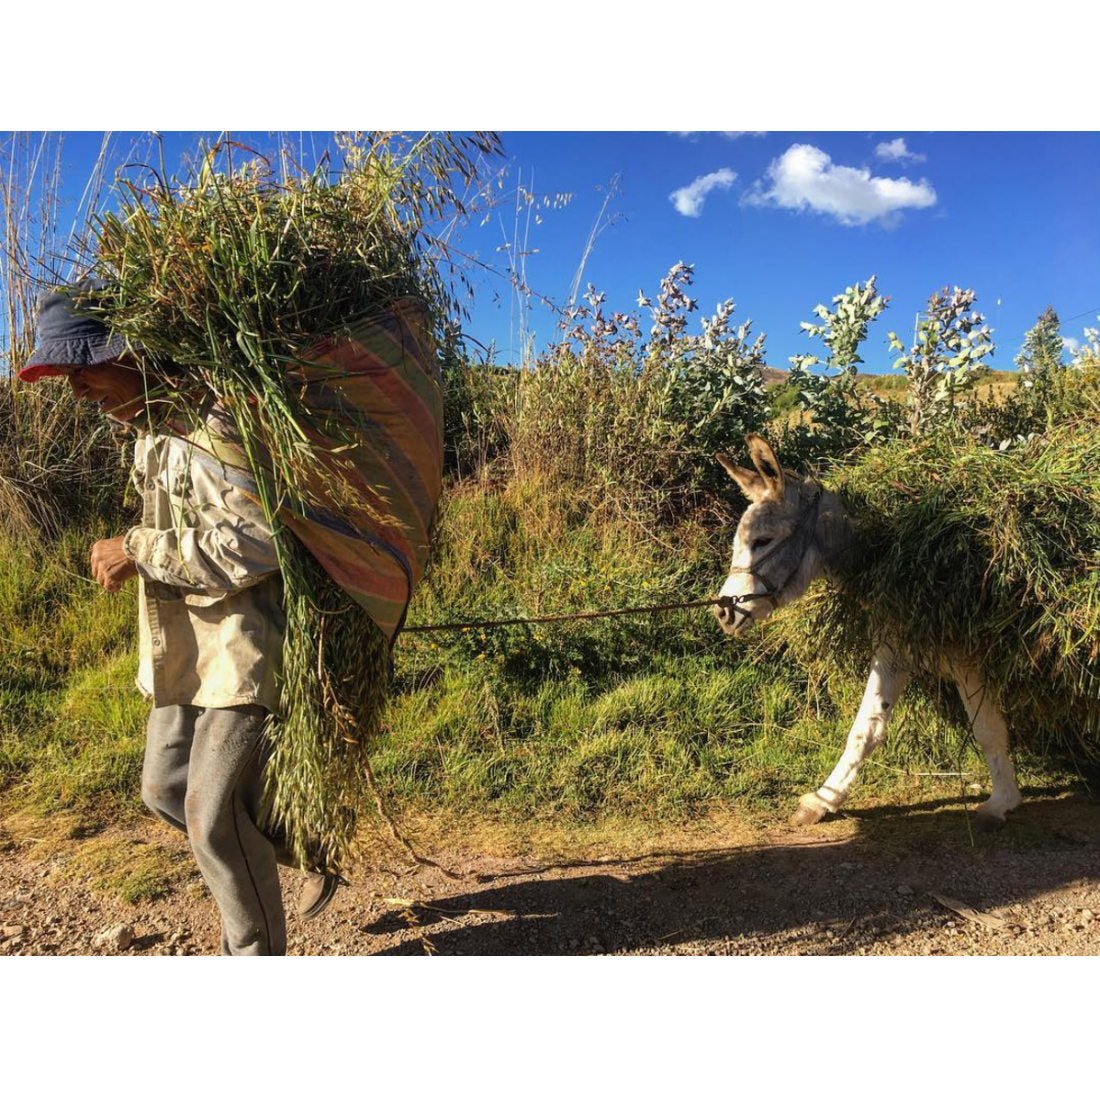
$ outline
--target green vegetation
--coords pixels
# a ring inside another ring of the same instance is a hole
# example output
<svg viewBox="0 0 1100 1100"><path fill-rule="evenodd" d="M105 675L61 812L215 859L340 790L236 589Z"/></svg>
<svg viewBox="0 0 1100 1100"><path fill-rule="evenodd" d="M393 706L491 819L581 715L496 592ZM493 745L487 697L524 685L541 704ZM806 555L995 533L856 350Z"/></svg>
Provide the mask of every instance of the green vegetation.
<svg viewBox="0 0 1100 1100"><path fill-rule="evenodd" d="M985 317L974 309L976 296L973 290L957 288L950 292L946 287L930 296L925 315L920 320L914 344L907 353L896 333L890 333L891 347L904 354L894 363L894 369L903 370L909 381L907 400L910 434L919 435L952 423L957 417L959 403L984 375L982 360L994 350L991 331L985 323Z"/></svg>
<svg viewBox="0 0 1100 1100"><path fill-rule="evenodd" d="M1016 366L1026 374L1036 374L1053 375L1062 365L1064 352L1058 316L1052 307L1048 306L1037 322L1025 335L1024 345L1015 359Z"/></svg>
<svg viewBox="0 0 1100 1100"><path fill-rule="evenodd" d="M87 547L107 531L75 528L47 547L16 542L8 535L0 536L0 622L4 623L0 662L0 778L14 805L45 811L78 806L106 820L137 808L146 706L134 686L136 618L133 595L114 599L87 578Z"/></svg>
<svg viewBox="0 0 1100 1100"><path fill-rule="evenodd" d="M833 299L833 312L820 303L814 311L820 323L802 322L800 327L810 337L821 341L827 352L823 361L818 355L804 354L791 358L790 383L797 393L797 404L801 414L796 424L789 425L777 441L787 461L801 466L837 457L883 437L894 421L888 414L898 406L880 400L874 392L858 386L859 350L871 322L888 307L888 299L878 294L874 275L864 284L855 284ZM819 373L810 372L813 367L819 367Z"/></svg>
<svg viewBox="0 0 1100 1100"><path fill-rule="evenodd" d="M694 276L691 266L678 263L662 280L654 301L642 296L639 308L648 312L648 321L638 314L604 313L604 296L590 286L584 304L569 311L563 338L530 369L519 372L511 411L507 411L510 465L517 480L569 488L574 498L607 517L672 517L700 504L701 494L715 490L724 477L712 456L731 440L764 426L769 414L764 375L764 338L751 336L751 320L734 325L734 302L722 302L711 317L701 319L699 335L689 330L689 316L698 306L688 293Z"/></svg>

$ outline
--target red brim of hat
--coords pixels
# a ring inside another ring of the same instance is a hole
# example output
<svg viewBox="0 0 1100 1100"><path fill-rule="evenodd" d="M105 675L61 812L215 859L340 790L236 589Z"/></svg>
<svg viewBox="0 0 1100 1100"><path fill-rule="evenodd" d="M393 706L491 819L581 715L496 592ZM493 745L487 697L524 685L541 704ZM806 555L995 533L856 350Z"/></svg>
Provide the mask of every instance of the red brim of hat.
<svg viewBox="0 0 1100 1100"><path fill-rule="evenodd" d="M27 366L18 371L19 380L26 383L33 383L44 377L53 376L64 376L70 373L70 368L45 364L36 364L38 365Z"/></svg>

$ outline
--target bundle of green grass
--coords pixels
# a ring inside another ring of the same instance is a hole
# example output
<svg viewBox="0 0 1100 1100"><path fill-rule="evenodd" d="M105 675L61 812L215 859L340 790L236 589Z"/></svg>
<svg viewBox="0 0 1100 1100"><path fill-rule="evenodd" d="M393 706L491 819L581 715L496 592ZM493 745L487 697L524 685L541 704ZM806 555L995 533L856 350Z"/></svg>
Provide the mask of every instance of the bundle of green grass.
<svg viewBox="0 0 1100 1100"><path fill-rule="evenodd" d="M379 727L388 677L389 645L381 630L324 570L280 520L280 513L306 514L310 505L339 501L347 486L322 482L325 500L316 500L316 485L341 447L355 445L357 428L336 414L312 407L296 366L312 344L355 320L382 315L397 302L416 299L435 332L454 314L455 301L437 263L431 227L464 212L460 192L475 181L479 156L496 151L495 137L367 135L346 142L338 171L325 162L311 172L272 165L227 143L202 151L195 171L182 181L157 177L151 187L122 182L117 211L98 221L96 269L112 286L93 306L151 369L160 419L184 431L212 400L228 416L273 529L284 583L287 620L280 705L268 771L269 814L302 865L338 870L352 858L356 825L370 779L369 753Z"/></svg>
<svg viewBox="0 0 1100 1100"><path fill-rule="evenodd" d="M874 642L882 638L901 640L926 679L938 678L938 654L960 651L977 661L988 686L1003 707L1016 735L1037 750L1058 749L1091 759L1100 756L1100 428L1092 417L1065 424L1001 452L979 444L960 430L878 447L834 472L828 483L842 495L855 525L855 541L835 579L791 610L780 633L806 663L864 670Z"/></svg>

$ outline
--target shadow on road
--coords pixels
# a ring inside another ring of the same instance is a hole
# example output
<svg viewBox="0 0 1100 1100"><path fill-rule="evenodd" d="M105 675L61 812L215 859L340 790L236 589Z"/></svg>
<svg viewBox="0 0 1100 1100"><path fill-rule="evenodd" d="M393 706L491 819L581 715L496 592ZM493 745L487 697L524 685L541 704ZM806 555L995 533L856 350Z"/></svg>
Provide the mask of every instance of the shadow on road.
<svg viewBox="0 0 1100 1100"><path fill-rule="evenodd" d="M737 937L768 938L768 950L782 950L816 938L826 951L835 937L839 951L854 930L879 939L945 918L945 911L930 895L948 895L982 911L1007 907L1084 878L1095 878L1100 867L1100 806L1083 793L1055 799L1047 787L1042 797L1026 801L1005 829L993 835L970 832L971 809L942 809L939 801L897 810L876 808L848 814L857 824L857 836L833 841L805 831L778 832L772 843L702 851L659 853L607 865L590 862L532 868L519 879L513 874L490 877L469 888L450 884L414 910L418 931L384 953L420 954L425 936L438 954L565 954L651 950L705 939L714 950L726 941L737 952ZM362 928L369 933L394 933L410 929L410 915L393 912Z"/></svg>

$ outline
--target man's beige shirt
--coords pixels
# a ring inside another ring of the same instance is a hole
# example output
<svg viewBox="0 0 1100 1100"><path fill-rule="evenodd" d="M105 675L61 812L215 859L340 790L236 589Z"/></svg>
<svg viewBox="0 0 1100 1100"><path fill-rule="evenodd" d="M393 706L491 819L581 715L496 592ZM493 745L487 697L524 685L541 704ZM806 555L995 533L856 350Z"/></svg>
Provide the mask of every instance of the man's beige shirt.
<svg viewBox="0 0 1100 1100"><path fill-rule="evenodd" d="M218 708L257 703L274 711L278 708L277 676L280 665L285 619L282 603L282 583L271 530L260 507L232 483L232 474L194 441L202 435L187 439L151 433L140 436L136 444L133 476L143 500L142 524L128 531L123 546L139 573L139 687L154 706L189 705Z"/></svg>

